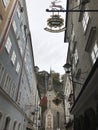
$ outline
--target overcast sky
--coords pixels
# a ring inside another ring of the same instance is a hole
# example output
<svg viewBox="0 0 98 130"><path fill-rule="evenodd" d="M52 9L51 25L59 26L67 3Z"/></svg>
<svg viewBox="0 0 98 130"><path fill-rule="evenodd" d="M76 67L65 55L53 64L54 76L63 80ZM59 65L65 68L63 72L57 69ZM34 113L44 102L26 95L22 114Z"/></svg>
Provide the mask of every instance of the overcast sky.
<svg viewBox="0 0 98 130"><path fill-rule="evenodd" d="M35 65L39 67L40 71L43 70L50 71L50 68L56 72L59 72L60 74L64 74L64 70L62 66L64 65L66 61L67 49L68 48L67 43L64 43L64 32L60 33L51 33L44 30L44 29L47 25L47 18L49 18L52 14L45 11L50 5L52 0L26 0L27 2L28 17L29 19L30 29L32 36L32 42L33 46L34 56ZM61 0L58 4L62 5L66 7L65 4L65 0ZM65 13L61 13L60 15L65 18Z"/></svg>

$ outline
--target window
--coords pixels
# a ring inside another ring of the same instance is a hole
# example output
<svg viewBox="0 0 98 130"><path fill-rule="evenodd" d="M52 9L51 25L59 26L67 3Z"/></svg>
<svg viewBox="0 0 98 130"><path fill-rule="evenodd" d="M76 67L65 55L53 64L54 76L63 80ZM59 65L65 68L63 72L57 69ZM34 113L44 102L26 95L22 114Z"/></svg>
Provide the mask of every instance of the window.
<svg viewBox="0 0 98 130"><path fill-rule="evenodd" d="M11 120L10 117L7 117L5 121L5 123L4 130L9 130L10 120Z"/></svg>
<svg viewBox="0 0 98 130"><path fill-rule="evenodd" d="M95 43L91 52L91 56L93 64L95 63L95 62L98 57L98 48L97 41L95 41Z"/></svg>
<svg viewBox="0 0 98 130"><path fill-rule="evenodd" d="M49 113L48 118L48 123L47 121L48 125L48 128L51 128L51 115Z"/></svg>
<svg viewBox="0 0 98 130"><path fill-rule="evenodd" d="M14 66L15 63L16 57L16 54L14 50L12 54L11 60Z"/></svg>
<svg viewBox="0 0 98 130"><path fill-rule="evenodd" d="M13 82L11 88L10 92L10 96L14 98L14 94L15 94L16 87L14 83Z"/></svg>
<svg viewBox="0 0 98 130"><path fill-rule="evenodd" d="M89 16L88 12L84 12L82 22L83 28L85 33L89 20Z"/></svg>
<svg viewBox="0 0 98 130"><path fill-rule="evenodd" d="M20 66L19 62L17 62L16 69L17 74L19 72Z"/></svg>
<svg viewBox="0 0 98 130"><path fill-rule="evenodd" d="M4 7L7 8L10 2L10 0L2 0Z"/></svg>
<svg viewBox="0 0 98 130"><path fill-rule="evenodd" d="M7 73L5 80L4 87L4 89L7 93L9 91L9 87L11 80L11 79Z"/></svg>
<svg viewBox="0 0 98 130"><path fill-rule="evenodd" d="M19 130L21 129L21 124L19 122L18 129Z"/></svg>
<svg viewBox="0 0 98 130"><path fill-rule="evenodd" d="M14 20L12 24L13 26L13 28L16 34L17 29L16 22Z"/></svg>
<svg viewBox="0 0 98 130"><path fill-rule="evenodd" d="M4 72L4 67L0 62L0 83L1 83L3 78Z"/></svg>
<svg viewBox="0 0 98 130"><path fill-rule="evenodd" d="M9 35L5 44L5 47L8 53L10 53L12 45L11 41Z"/></svg>
<svg viewBox="0 0 98 130"><path fill-rule="evenodd" d="M76 48L74 55L75 65L77 65L79 57L78 56L78 52Z"/></svg>
<svg viewBox="0 0 98 130"><path fill-rule="evenodd" d="M13 130L17 130L16 129L17 122L15 121L13 126Z"/></svg>
<svg viewBox="0 0 98 130"><path fill-rule="evenodd" d="M20 51L22 57L23 55L23 48L24 50L23 44L21 40L18 40L18 44Z"/></svg>
<svg viewBox="0 0 98 130"><path fill-rule="evenodd" d="M74 41L75 37L75 35L74 28L72 28L71 40Z"/></svg>

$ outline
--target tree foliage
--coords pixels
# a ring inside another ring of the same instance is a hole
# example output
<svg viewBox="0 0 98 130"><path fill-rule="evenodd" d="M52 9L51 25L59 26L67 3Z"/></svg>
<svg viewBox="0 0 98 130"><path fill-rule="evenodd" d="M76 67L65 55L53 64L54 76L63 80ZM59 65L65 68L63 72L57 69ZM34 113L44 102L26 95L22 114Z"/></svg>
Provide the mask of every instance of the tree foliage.
<svg viewBox="0 0 98 130"><path fill-rule="evenodd" d="M58 73L52 73L53 85L53 87L56 92L61 91L62 87L63 86L61 81L60 80L60 74Z"/></svg>

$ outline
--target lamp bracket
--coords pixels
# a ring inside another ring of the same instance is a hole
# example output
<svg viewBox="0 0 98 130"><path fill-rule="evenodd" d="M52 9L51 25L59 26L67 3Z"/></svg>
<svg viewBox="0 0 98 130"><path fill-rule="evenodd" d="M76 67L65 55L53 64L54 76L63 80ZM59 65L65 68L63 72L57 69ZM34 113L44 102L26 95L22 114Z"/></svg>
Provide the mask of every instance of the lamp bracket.
<svg viewBox="0 0 98 130"><path fill-rule="evenodd" d="M69 78L72 82L80 85L82 85L84 84L73 80L70 78Z"/></svg>

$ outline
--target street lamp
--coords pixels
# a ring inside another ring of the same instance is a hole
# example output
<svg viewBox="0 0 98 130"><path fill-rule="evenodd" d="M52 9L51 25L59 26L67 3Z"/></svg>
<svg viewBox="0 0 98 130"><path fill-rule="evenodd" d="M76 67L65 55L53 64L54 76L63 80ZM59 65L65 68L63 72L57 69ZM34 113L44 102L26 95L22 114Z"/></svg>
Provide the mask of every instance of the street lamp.
<svg viewBox="0 0 98 130"><path fill-rule="evenodd" d="M71 73L71 71L72 65L68 63L65 63L67 64L63 64L65 65L63 66L66 73L67 74Z"/></svg>
<svg viewBox="0 0 98 130"><path fill-rule="evenodd" d="M82 85L84 84L73 80L72 67L72 65L68 63L65 63L67 64L63 64L65 65L63 66L66 74L71 74L68 76L71 76L71 78L68 78L72 81L73 85L75 83L81 85Z"/></svg>
<svg viewBox="0 0 98 130"><path fill-rule="evenodd" d="M76 84L83 85L83 83L78 82L73 79L72 66L71 64L67 63L63 65L65 72L68 76L70 81L72 82L73 94L73 101L75 101L75 86L74 85Z"/></svg>

